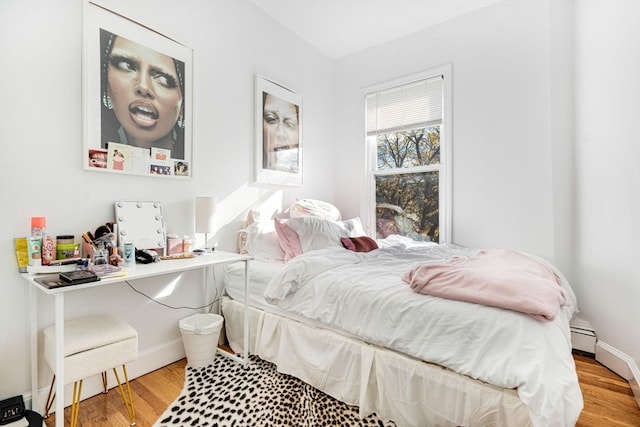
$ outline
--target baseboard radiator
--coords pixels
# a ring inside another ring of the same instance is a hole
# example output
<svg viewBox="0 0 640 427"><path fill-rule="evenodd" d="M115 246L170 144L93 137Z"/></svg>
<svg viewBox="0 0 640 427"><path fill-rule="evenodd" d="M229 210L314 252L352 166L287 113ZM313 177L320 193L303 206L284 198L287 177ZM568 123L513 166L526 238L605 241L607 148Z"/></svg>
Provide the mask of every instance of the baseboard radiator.
<svg viewBox="0 0 640 427"><path fill-rule="evenodd" d="M600 363L613 371L629 382L631 388L638 406L640 407L640 370L634 360L630 357L616 348L608 344L597 339L595 331L588 322L575 316L571 321L570 325L572 348L575 353L595 358Z"/></svg>
<svg viewBox="0 0 640 427"><path fill-rule="evenodd" d="M571 320L570 325L572 348L576 353L595 358L597 338L595 331L587 321L575 317Z"/></svg>

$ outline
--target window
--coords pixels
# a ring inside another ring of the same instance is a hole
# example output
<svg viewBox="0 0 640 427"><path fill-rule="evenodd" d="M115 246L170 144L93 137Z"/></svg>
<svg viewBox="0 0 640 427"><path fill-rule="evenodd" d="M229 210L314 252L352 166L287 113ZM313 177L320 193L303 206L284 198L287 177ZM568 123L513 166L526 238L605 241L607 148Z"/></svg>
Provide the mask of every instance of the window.
<svg viewBox="0 0 640 427"><path fill-rule="evenodd" d="M376 237L383 238L395 233L421 241L450 242L450 176L451 170L450 159L450 67L444 67L433 71L372 88L366 89L366 123L367 155L369 159L369 184L366 210L370 231L375 227Z"/></svg>

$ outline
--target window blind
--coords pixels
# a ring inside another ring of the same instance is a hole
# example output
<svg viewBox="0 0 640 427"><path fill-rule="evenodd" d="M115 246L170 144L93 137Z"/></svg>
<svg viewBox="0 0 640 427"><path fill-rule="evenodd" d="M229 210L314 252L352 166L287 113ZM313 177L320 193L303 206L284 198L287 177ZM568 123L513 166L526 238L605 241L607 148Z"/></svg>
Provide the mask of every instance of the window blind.
<svg viewBox="0 0 640 427"><path fill-rule="evenodd" d="M413 82L381 91L368 94L366 100L367 122L366 126L367 136L370 136L383 133L398 132L441 123L443 114L443 76L439 75L431 78Z"/></svg>

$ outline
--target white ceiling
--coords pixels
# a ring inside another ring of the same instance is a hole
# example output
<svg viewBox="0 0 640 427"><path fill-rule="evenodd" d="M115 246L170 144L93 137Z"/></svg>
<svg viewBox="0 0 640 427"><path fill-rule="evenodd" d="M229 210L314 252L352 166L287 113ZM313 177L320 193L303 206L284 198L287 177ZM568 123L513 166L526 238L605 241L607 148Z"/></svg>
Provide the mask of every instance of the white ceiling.
<svg viewBox="0 0 640 427"><path fill-rule="evenodd" d="M456 17L505 0L250 0L272 17L332 59L337 59L365 49L421 30Z"/></svg>

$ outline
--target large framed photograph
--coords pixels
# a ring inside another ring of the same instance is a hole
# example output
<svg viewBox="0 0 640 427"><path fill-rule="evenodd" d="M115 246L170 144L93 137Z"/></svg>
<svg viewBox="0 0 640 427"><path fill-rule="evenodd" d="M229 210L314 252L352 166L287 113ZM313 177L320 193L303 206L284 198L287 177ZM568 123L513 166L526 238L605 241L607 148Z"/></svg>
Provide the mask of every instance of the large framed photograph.
<svg viewBox="0 0 640 427"><path fill-rule="evenodd" d="M84 7L83 70L83 167L88 170L136 175L190 178L192 173L192 80L193 50L145 26L89 0L85 0Z"/></svg>
<svg viewBox="0 0 640 427"><path fill-rule="evenodd" d="M256 183L263 184L298 186L302 185L302 96L280 84L261 76L257 75L255 84L256 90L255 108L256 112Z"/></svg>

